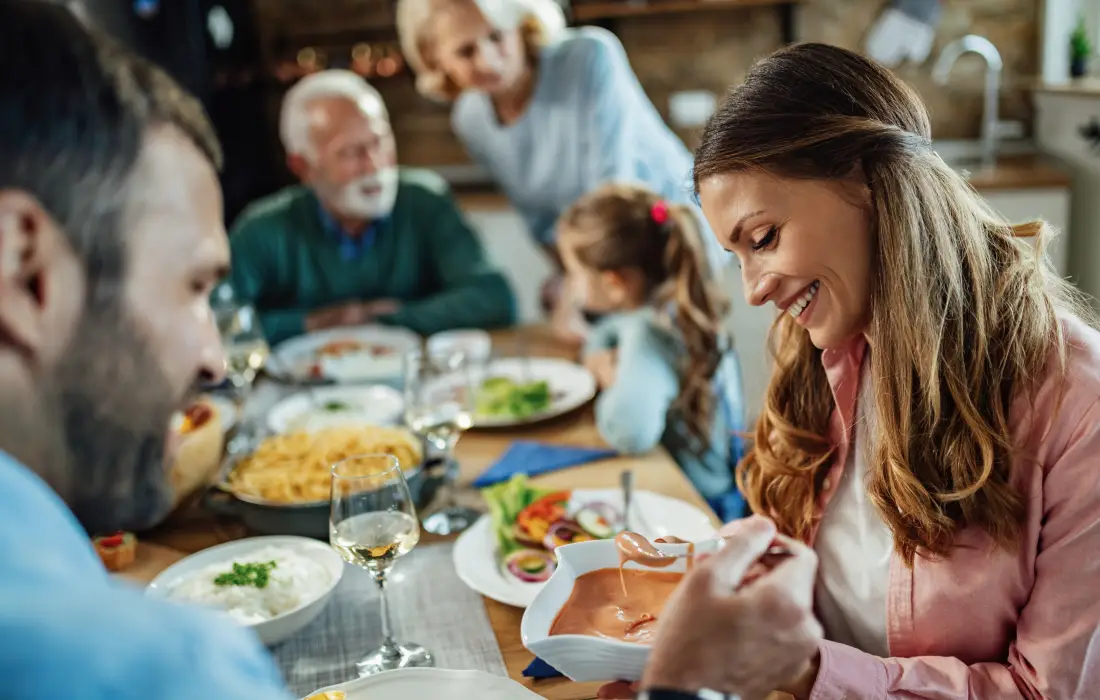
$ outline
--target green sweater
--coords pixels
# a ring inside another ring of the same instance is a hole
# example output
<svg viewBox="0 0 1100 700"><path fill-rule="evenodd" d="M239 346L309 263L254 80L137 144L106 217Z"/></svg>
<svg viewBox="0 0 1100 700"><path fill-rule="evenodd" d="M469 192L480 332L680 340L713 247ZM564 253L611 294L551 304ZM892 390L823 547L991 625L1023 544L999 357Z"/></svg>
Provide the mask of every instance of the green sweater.
<svg viewBox="0 0 1100 700"><path fill-rule="evenodd" d="M308 188L293 186L249 206L235 223L230 238L232 258L231 282L238 296L255 304L270 342L275 343L304 332L304 322L308 312L343 302L394 299L404 304L397 313L377 319L383 323L402 326L424 335L459 327L489 328L509 325L515 321L516 309L513 294L504 277L490 265L481 243L460 212L445 182L431 171L402 169L393 215L375 225L371 244L354 258L342 255L339 237L324 227L318 201Z"/></svg>

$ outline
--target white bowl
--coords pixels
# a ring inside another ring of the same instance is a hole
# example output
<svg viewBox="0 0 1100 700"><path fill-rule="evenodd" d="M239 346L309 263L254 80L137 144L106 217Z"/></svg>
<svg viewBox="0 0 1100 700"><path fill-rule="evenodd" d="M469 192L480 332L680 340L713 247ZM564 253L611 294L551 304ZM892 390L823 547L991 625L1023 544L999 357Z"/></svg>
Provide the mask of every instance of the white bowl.
<svg viewBox="0 0 1100 700"><path fill-rule="evenodd" d="M471 670L449 670L434 668L410 668L384 672L318 690L314 694L326 691L344 691L347 695L347 700L391 700L395 698L408 698L414 700L445 699L450 700L538 700L539 696L511 679Z"/></svg>
<svg viewBox="0 0 1100 700"><path fill-rule="evenodd" d="M161 572L146 588L146 595L166 600L170 590L180 579L206 567L219 562L247 558L251 552L272 546L290 549L299 555L312 559L323 567L330 574L330 582L326 589L318 593L313 599L304 601L296 608L268 620L244 626L254 631L265 645L272 646L292 636L318 617L331 597L343 574L344 563L340 556L325 543L309 538L290 536L265 536L238 540L203 550L178 562Z"/></svg>
<svg viewBox="0 0 1100 700"><path fill-rule="evenodd" d="M549 635L550 628L572 593L576 579L586 573L596 570L619 567L619 554L614 540L598 540L567 545L556 549L558 567L523 615L521 626L523 646L574 682L612 681L616 680L635 681L640 679L648 657L649 645L607 639L584 635ZM687 553L687 544L655 544L660 551L671 554ZM696 553L708 552L717 548L717 541L710 540L696 545ZM672 565L659 571L685 572L687 559L681 559ZM625 568L647 569L630 562Z"/></svg>
<svg viewBox="0 0 1100 700"><path fill-rule="evenodd" d="M296 428L295 423L319 405L332 401L347 403L359 409L345 414L333 414L331 425L395 425L401 420L404 408L404 400L402 394L392 387L383 385L366 386L343 386L323 387L291 395L276 403L268 413L267 424L271 431L278 434L286 433Z"/></svg>
<svg viewBox="0 0 1100 700"><path fill-rule="evenodd" d="M427 344L427 349L430 354L443 353L462 352L473 362L486 362L490 359L492 347L491 337L486 331L477 329L461 329L437 333L429 337Z"/></svg>

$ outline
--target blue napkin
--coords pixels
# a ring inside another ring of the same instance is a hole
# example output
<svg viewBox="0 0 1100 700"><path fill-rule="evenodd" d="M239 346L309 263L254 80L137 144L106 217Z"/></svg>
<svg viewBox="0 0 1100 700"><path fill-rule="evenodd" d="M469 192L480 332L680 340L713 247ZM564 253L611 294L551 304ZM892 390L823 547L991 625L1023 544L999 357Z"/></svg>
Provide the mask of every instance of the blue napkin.
<svg viewBox="0 0 1100 700"><path fill-rule="evenodd" d="M536 679L544 679L563 676L563 675L544 661L536 657L522 672L523 676Z"/></svg>
<svg viewBox="0 0 1100 700"><path fill-rule="evenodd" d="M616 454L615 450L551 445L530 441L515 441L502 456L473 482L474 488L481 488L510 479L514 475L520 473L533 476L610 457Z"/></svg>

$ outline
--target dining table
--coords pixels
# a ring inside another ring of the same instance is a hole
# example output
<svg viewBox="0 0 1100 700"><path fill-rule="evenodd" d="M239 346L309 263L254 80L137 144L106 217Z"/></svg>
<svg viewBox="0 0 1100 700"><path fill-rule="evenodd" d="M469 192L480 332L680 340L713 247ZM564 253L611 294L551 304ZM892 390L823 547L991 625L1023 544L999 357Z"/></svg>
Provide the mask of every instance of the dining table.
<svg viewBox="0 0 1100 700"><path fill-rule="evenodd" d="M582 408L546 421L509 429L473 429L462 436L454 452L459 466L456 485L461 501L475 503L480 499L470 484L518 439L591 448L606 447L597 430L592 402ZM136 582L149 582L167 567L194 552L251 535L239 521L204 509L200 498L191 498L183 503L162 525L141 535L136 562L121 575ZM704 512L716 525L720 524L711 509L664 449L660 447L641 455L618 455L531 478L535 485L567 489L587 488L596 489L619 488L622 471L633 470L635 489L646 490L685 501ZM585 700L596 697L600 683L575 683L563 677L534 680L522 674L534 657L523 645L520 632L523 610L483 597L485 610L509 677L543 697L553 700ZM547 325L533 325L492 332L494 348L522 347L531 357L577 359L578 349L557 339ZM436 542L449 539L424 533L421 542Z"/></svg>

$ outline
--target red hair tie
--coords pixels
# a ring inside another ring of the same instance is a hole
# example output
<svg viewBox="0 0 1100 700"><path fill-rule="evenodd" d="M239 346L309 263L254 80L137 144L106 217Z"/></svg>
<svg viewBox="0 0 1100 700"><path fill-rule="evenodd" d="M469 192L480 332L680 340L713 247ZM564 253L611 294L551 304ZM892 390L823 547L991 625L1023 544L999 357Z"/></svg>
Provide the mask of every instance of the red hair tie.
<svg viewBox="0 0 1100 700"><path fill-rule="evenodd" d="M651 217L657 224L662 225L668 221L669 215L669 208L667 203L663 200L659 200L652 205L650 212Z"/></svg>

